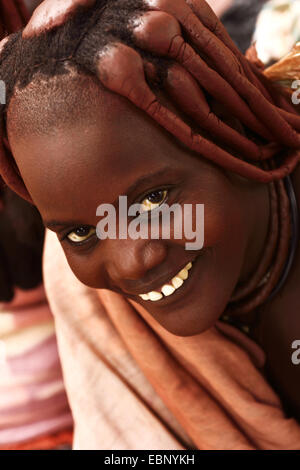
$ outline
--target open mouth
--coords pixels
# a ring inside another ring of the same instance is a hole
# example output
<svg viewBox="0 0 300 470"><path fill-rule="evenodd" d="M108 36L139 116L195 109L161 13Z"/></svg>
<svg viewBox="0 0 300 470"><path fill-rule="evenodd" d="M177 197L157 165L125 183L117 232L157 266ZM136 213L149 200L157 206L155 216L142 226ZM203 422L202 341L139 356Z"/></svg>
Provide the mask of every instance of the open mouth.
<svg viewBox="0 0 300 470"><path fill-rule="evenodd" d="M193 262L190 262L183 268L173 277L166 283L165 283L156 290L143 294L138 295L144 300L155 302L161 300L166 297L172 296L178 289L180 289L188 278L190 269L192 268Z"/></svg>

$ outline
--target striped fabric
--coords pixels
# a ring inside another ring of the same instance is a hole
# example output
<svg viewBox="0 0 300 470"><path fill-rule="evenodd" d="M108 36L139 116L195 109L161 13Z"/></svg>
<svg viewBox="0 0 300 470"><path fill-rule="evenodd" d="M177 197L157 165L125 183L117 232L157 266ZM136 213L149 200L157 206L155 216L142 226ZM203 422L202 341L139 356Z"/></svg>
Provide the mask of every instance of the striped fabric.
<svg viewBox="0 0 300 470"><path fill-rule="evenodd" d="M0 303L0 447L5 448L34 440L42 436L48 436L65 430L72 429L72 418L65 391L54 329L54 320L47 302L44 289L42 285L35 289L27 292L17 289L14 301L8 304Z"/></svg>
<svg viewBox="0 0 300 470"><path fill-rule="evenodd" d="M0 449L37 449L56 448L61 444L72 445L72 431L73 423L64 387L54 328L54 321L47 302L44 289L42 285L35 289L27 292L17 289L13 302L0 304ZM22 0L0 0L0 39L4 36L20 29L26 24L30 16Z"/></svg>

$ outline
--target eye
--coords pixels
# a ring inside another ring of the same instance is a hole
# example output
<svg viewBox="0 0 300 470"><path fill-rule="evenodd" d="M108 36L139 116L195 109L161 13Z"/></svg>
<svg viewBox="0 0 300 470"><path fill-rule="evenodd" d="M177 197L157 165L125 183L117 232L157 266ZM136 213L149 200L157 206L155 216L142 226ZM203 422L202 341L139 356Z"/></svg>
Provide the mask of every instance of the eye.
<svg viewBox="0 0 300 470"><path fill-rule="evenodd" d="M166 199L168 194L168 190L156 190L146 195L146 197L142 200L140 208L140 213L142 213L153 210L154 209L164 203Z"/></svg>
<svg viewBox="0 0 300 470"><path fill-rule="evenodd" d="M67 237L72 243L78 243L83 242L87 240L93 236L96 232L96 229L92 227L86 226L82 226L77 228L68 234Z"/></svg>

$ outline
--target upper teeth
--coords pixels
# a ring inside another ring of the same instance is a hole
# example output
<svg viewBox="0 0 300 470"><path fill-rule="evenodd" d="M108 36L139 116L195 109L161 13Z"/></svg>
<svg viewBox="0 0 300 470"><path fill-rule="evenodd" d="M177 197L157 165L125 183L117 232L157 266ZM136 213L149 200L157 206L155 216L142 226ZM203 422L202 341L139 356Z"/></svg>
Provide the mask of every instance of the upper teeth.
<svg viewBox="0 0 300 470"><path fill-rule="evenodd" d="M161 299L165 296L169 296L175 292L179 287L181 287L184 282L188 277L189 273L188 271L192 268L192 262L189 262L185 267L178 272L168 283L163 285L159 290L150 292L145 294L140 294L140 296L143 300L147 300L156 301Z"/></svg>

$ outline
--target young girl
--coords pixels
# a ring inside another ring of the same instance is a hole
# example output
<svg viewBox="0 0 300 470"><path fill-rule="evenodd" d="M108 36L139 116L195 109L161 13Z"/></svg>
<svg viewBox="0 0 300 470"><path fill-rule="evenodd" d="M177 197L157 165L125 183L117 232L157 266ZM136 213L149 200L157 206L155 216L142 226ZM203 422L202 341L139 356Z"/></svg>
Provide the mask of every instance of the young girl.
<svg viewBox="0 0 300 470"><path fill-rule="evenodd" d="M262 76L259 61L248 62L235 48L216 17L204 1L123 0L99 2L73 2L87 5L74 12L68 2L66 13L46 2L47 24L41 24L45 10L39 10L25 30L8 38L1 46L0 75L7 88L7 104L2 108L4 139L1 166L2 178L22 196L37 206L46 226L57 234L69 265L79 281L97 291L99 298L99 318L107 314L123 342L166 407L165 413L159 406L159 414L177 437L177 448L300 448L299 368L293 352L300 337L300 325L297 307L299 296L298 203L300 198L299 152L300 146L300 119L293 105ZM173 230L169 239L98 238L98 205L109 204L120 214L119 195L127 196L128 205L139 203L142 213L156 212L162 204L205 204L204 247L186 251L186 237L176 238ZM96 349L100 347L89 318L80 325L82 338ZM256 342L265 354L258 371L249 356L258 349ZM84 401L79 399L77 381L77 411ZM155 412L155 397L147 400ZM111 365L102 354L101 361L110 369ZM137 425L136 448L142 428ZM94 407L101 417L101 407L94 401ZM236 327L250 334L247 339ZM248 350L248 357L237 343Z"/></svg>

